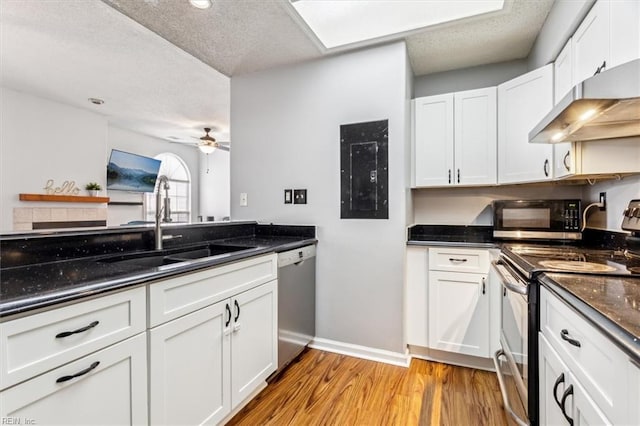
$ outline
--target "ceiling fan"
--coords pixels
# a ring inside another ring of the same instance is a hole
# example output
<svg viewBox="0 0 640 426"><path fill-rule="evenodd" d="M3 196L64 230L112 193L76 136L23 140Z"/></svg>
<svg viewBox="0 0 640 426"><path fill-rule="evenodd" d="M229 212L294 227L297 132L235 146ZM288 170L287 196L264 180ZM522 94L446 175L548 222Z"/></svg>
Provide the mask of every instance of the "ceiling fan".
<svg viewBox="0 0 640 426"><path fill-rule="evenodd" d="M204 128L205 134L204 136L200 137L200 141L197 145L200 150L201 151L206 154L212 153L216 149L220 149L226 151L230 151L229 142L220 142L216 141L216 139L209 135L211 128Z"/></svg>

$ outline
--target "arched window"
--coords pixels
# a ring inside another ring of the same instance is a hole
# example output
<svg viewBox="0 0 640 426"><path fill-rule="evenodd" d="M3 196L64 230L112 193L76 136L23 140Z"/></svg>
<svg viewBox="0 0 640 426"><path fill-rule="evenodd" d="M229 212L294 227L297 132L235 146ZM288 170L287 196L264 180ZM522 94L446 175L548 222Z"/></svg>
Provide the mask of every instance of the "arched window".
<svg viewBox="0 0 640 426"><path fill-rule="evenodd" d="M158 176L162 175L167 176L169 183L169 194L171 210L171 218L172 222L191 222L191 176L188 168L185 162L178 156L172 153L162 153L153 157L162 161ZM158 183L153 194L146 193L145 203L146 221L155 221L155 197L158 190ZM162 196L165 196L164 189L162 189Z"/></svg>

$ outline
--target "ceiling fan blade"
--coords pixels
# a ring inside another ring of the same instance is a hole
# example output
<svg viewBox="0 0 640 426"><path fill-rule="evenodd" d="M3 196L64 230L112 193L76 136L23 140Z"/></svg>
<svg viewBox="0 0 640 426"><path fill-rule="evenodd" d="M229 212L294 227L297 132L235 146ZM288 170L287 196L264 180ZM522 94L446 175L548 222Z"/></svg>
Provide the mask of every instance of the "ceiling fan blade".
<svg viewBox="0 0 640 426"><path fill-rule="evenodd" d="M229 152L230 151L230 147L228 146L219 145L218 147L217 145L217 149L218 149Z"/></svg>

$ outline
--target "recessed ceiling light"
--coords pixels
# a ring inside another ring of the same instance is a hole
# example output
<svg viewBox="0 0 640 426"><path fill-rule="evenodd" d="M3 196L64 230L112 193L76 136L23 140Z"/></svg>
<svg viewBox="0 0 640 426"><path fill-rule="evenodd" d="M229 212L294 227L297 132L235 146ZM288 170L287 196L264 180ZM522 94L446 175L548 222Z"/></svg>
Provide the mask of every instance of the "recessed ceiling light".
<svg viewBox="0 0 640 426"><path fill-rule="evenodd" d="M379 0L373 1L351 0L288 0L292 6L326 48L332 48L345 45L399 34L414 30L474 16L503 10L505 0L461 0L453 1L431 0Z"/></svg>
<svg viewBox="0 0 640 426"><path fill-rule="evenodd" d="M88 98L88 101L96 105L100 105L104 104L104 100L97 98Z"/></svg>
<svg viewBox="0 0 640 426"><path fill-rule="evenodd" d="M195 7L199 9L206 9L212 6L211 0L189 0L190 4Z"/></svg>

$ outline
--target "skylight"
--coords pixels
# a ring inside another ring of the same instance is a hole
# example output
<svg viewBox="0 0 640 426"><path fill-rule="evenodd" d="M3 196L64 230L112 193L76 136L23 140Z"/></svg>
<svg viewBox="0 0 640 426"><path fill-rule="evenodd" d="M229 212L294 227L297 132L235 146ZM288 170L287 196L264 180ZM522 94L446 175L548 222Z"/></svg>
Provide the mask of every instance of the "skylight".
<svg viewBox="0 0 640 426"><path fill-rule="evenodd" d="M323 45L328 49L353 43L394 35L421 28L501 10L504 5L504 0L289 0L293 7L314 33Z"/></svg>

